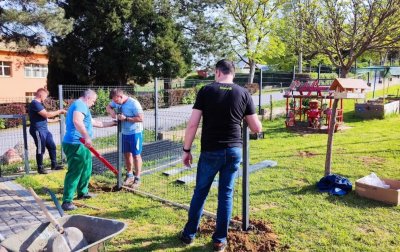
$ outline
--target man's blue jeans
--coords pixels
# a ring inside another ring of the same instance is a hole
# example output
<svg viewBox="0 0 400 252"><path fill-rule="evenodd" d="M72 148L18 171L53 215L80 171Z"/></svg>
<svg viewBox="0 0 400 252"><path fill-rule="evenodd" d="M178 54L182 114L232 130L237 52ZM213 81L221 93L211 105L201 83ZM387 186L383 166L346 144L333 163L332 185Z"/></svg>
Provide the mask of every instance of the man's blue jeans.
<svg viewBox="0 0 400 252"><path fill-rule="evenodd" d="M232 211L233 196L234 188L234 182L242 157L242 148L234 147L210 152L201 152L197 169L196 184L190 206L188 217L188 221L183 231L183 236L193 239L194 238L199 225L205 201L216 174L219 172L218 199L217 220L215 232L212 237L214 242L226 242L227 233Z"/></svg>

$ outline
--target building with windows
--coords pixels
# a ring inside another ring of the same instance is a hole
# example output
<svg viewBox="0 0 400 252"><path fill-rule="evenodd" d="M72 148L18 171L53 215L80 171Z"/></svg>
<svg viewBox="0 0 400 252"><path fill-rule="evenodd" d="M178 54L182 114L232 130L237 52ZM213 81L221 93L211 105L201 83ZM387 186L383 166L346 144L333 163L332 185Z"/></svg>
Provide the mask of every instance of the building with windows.
<svg viewBox="0 0 400 252"><path fill-rule="evenodd" d="M40 46L26 50L22 50L13 43L3 44L5 43L0 43L0 103L11 102L24 102L31 99L38 88L46 87L47 83L48 63L47 48Z"/></svg>

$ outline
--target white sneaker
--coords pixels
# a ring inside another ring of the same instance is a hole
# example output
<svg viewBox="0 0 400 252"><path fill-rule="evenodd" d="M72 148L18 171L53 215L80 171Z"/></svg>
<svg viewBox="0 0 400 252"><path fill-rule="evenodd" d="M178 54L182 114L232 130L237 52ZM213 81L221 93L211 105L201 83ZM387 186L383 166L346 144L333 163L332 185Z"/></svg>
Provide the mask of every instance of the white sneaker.
<svg viewBox="0 0 400 252"><path fill-rule="evenodd" d="M124 186L131 186L135 181L135 177L127 177L124 183Z"/></svg>

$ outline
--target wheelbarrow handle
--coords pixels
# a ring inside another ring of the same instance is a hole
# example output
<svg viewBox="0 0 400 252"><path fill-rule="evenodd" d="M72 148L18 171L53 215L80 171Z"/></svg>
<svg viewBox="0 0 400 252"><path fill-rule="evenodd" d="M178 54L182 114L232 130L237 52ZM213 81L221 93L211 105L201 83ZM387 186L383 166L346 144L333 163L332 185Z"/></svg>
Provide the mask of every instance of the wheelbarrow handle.
<svg viewBox="0 0 400 252"><path fill-rule="evenodd" d="M106 167L116 175L118 175L118 172L116 168L110 163L101 155L92 147L94 146L87 146L85 145L91 152L92 153L103 163ZM81 143L86 144L85 139L81 138L79 139Z"/></svg>
<svg viewBox="0 0 400 252"><path fill-rule="evenodd" d="M55 227L59 233L63 233L64 231L63 227L60 224L49 211L41 199L35 192L32 188L30 188L28 189L35 200L47 218Z"/></svg>

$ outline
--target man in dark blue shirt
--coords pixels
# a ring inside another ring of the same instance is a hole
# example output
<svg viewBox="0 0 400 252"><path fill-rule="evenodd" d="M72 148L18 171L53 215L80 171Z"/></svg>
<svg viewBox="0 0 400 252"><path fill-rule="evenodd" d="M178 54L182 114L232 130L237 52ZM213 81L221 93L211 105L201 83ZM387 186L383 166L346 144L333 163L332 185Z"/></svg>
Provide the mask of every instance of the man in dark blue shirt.
<svg viewBox="0 0 400 252"><path fill-rule="evenodd" d="M51 161L51 170L59 170L64 168L57 164L56 157L56 146L54 142L53 137L51 133L48 129L48 119L66 113L64 109L51 112L46 110L43 104L48 95L48 91L43 88L39 88L36 93L34 100L30 103L29 108L30 127L29 131L34 140L35 144L37 148L36 155L36 160L38 168L38 173L43 174L47 174L47 172L44 168L43 163L43 157L46 147L48 150Z"/></svg>

